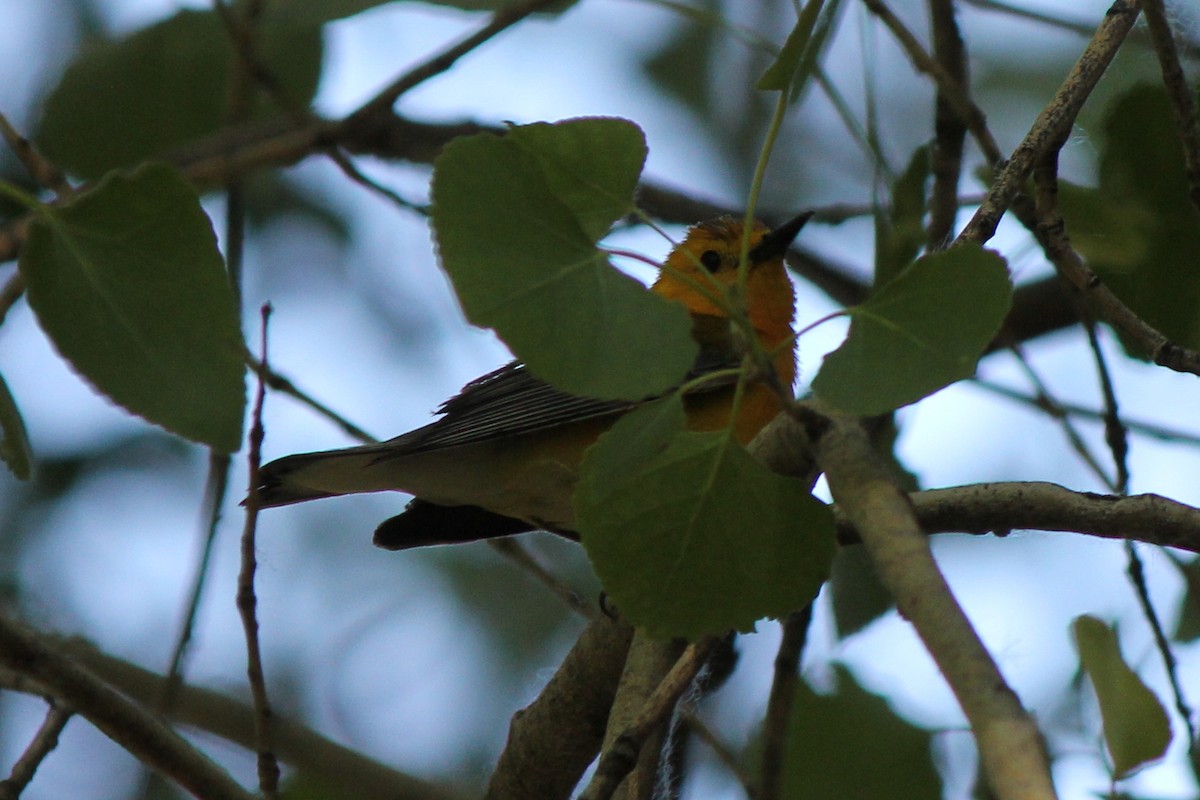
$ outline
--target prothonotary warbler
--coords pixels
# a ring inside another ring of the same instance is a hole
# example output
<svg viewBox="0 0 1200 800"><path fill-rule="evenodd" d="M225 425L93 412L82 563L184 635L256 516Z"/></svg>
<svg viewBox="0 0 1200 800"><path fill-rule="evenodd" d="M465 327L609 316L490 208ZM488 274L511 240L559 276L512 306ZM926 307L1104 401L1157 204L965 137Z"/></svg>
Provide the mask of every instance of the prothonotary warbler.
<svg viewBox="0 0 1200 800"><path fill-rule="evenodd" d="M439 409L439 420L382 443L285 457L263 466L258 494L262 508L345 494L392 490L410 493L414 498L403 513L382 523L375 532L375 544L390 549L462 542L541 529L571 536L574 528L572 500L583 452L621 415L639 403L580 397L555 389L515 362L471 382ZM702 347L688 379L739 366L743 357L725 312L695 287L711 283L700 271L706 271L725 288L736 284L743 229L741 221L725 217L694 225L668 258L651 291L687 307L693 318L693 336ZM759 223L751 232L744 300L748 318L765 351L772 354L777 385L790 388L795 381L794 292L784 266L783 255L811 214L804 213L771 231ZM702 381L684 396L690 430L713 430L731 423L734 394L733 380ZM737 439L746 444L780 411L782 402L776 389L760 379L745 387L732 424Z"/></svg>

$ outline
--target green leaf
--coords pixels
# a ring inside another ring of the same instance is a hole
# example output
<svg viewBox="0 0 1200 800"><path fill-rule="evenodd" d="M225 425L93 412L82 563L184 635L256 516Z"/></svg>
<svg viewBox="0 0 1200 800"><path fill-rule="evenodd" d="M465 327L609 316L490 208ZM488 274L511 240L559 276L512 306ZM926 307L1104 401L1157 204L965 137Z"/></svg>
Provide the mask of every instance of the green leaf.
<svg viewBox="0 0 1200 800"><path fill-rule="evenodd" d="M48 99L35 139L47 157L60 166L87 179L95 179L112 169L132 165L216 131L225 123L228 101L228 77L233 51L223 27L213 13L185 11L122 39L89 46L68 68ZM263 63L279 81L291 100L303 107L315 96L323 50L319 24L304 24L280 15L272 15L261 31L259 50ZM258 105L259 114L278 113L265 101Z"/></svg>
<svg viewBox="0 0 1200 800"><path fill-rule="evenodd" d="M442 266L448 273L468 319L476 325L493 328L533 373L567 391L596 397L638 399L666 391L681 380L697 354L685 308L655 296L635 280L615 270L595 245L616 219L628 213L646 150L640 129L625 120L596 118L516 127L503 136L481 135L457 139L445 148L434 166L432 216Z"/></svg>
<svg viewBox="0 0 1200 800"><path fill-rule="evenodd" d="M1184 560L1174 553L1168 551L1168 557L1184 580L1185 593L1181 603L1180 613L1173 638L1181 642L1190 643L1200 638L1200 558L1194 558L1189 561Z"/></svg>
<svg viewBox="0 0 1200 800"><path fill-rule="evenodd" d="M815 392L830 403L854 414L875 415L912 403L958 380L973 375L977 361L1000 326L1010 306L1012 289L1003 258L978 246L966 245L919 259L889 283L879 288L865 303L849 310L852 320L847 340L826 358L812 385Z"/></svg>
<svg viewBox="0 0 1200 800"><path fill-rule="evenodd" d="M267 7L267 18L277 16L310 23L321 24L354 16L377 7L387 4L393 0L273 0ZM513 7L526 0L422 0L427 4L469 11L497 11ZM560 14L578 0L565 0L538 10L538 14Z"/></svg>
<svg viewBox="0 0 1200 800"><path fill-rule="evenodd" d="M245 399L242 343L235 302L210 223L190 186L171 168L152 163L128 175L114 174L61 207L39 208L19 260L29 303L59 352L99 391L128 410L178 434L229 453L239 448Z"/></svg>
<svg viewBox="0 0 1200 800"><path fill-rule="evenodd" d="M784 91L789 88L808 47L819 16L824 4L824 0L808 0L801 11L797 20L777 58L756 83L755 89Z"/></svg>
<svg viewBox="0 0 1200 800"><path fill-rule="evenodd" d="M1115 779L1123 779L1142 766L1163 757L1171 740L1170 721L1160 702L1122 658L1115 631L1094 616L1082 615L1073 622L1073 630L1079 651L1081 668L1088 673L1099 702L1107 748L1112 759Z"/></svg>
<svg viewBox="0 0 1200 800"><path fill-rule="evenodd" d="M854 545L839 548L833 561L830 582L832 605L839 637L846 638L862 630L894 607L892 596L879 580L864 547Z"/></svg>
<svg viewBox="0 0 1200 800"><path fill-rule="evenodd" d="M299 217L307 224L321 230L339 245L349 245L351 234L348 220L340 207L329 203L327 198L317 196L315 192L288 178L287 174L276 171L261 171L249 175L242 183L247 220L256 225L262 225L284 216Z"/></svg>
<svg viewBox="0 0 1200 800"><path fill-rule="evenodd" d="M28 480L31 475L31 467L33 458L32 451L23 420L15 400L2 376L0 376L0 448L0 457L15 477L21 480Z"/></svg>
<svg viewBox="0 0 1200 800"><path fill-rule="evenodd" d="M810 494L802 481L776 475L745 451L728 430L701 433L683 430L684 414L681 399L673 395L623 417L585 455L580 483L575 496L576 519L584 546L608 595L629 619L652 635L692 637L734 629L749 630L762 617L781 617L811 601L826 578L835 547L832 512Z"/></svg>
<svg viewBox="0 0 1200 800"><path fill-rule="evenodd" d="M838 691L832 696L817 695L803 680L799 683L792 712L784 764L783 796L789 800L842 797L860 800L889 800L901 796L909 800L939 800L942 796L942 784L931 755L931 734L896 715L882 697L864 691L845 668L835 667Z"/></svg>
<svg viewBox="0 0 1200 800"><path fill-rule="evenodd" d="M680 102L697 117L704 118L711 112L713 96L710 87L710 77L714 68L716 35L713 26L701 24L686 24L674 32L670 39L662 43L661 49L649 56L642 64L642 68L658 89Z"/></svg>
<svg viewBox="0 0 1200 800"><path fill-rule="evenodd" d="M892 187L890 208L886 214L880 209L876 209L875 285L882 286L892 280L917 257L926 239L923 221L927 209L926 188L931 169L930 147L924 144L914 152L905 170Z"/></svg>
<svg viewBox="0 0 1200 800"><path fill-rule="evenodd" d="M1181 346L1200 349L1200 272L1195 267L1196 253L1200 251L1200 215L1189 199L1185 163L1166 92L1160 85L1135 87L1113 103L1104 116L1104 144L1101 151L1099 188L1067 190L1059 195L1068 232L1076 248L1087 257L1089 265L1132 310Z"/></svg>
<svg viewBox="0 0 1200 800"><path fill-rule="evenodd" d="M268 17L278 16L317 24L321 24L354 16L382 5L388 4L392 0L273 0L266 7Z"/></svg>

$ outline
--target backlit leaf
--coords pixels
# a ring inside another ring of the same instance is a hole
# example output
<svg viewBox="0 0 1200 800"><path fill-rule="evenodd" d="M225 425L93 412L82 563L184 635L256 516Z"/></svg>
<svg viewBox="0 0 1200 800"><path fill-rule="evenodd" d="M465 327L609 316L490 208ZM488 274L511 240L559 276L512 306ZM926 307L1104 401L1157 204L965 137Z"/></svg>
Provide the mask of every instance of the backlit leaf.
<svg viewBox="0 0 1200 800"><path fill-rule="evenodd" d="M1163 757L1171 740L1170 722L1160 702L1126 663L1121 655L1115 631L1095 617L1084 615L1074 621L1073 630L1080 655L1080 666L1088 673L1099 702L1106 744L1113 763L1114 775L1117 779L1126 777L1138 768Z"/></svg>

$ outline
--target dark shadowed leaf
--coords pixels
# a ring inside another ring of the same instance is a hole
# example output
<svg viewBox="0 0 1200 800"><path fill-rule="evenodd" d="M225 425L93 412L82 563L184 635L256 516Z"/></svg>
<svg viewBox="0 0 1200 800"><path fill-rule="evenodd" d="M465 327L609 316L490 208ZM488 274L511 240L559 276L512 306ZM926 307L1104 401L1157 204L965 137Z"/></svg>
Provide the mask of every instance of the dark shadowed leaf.
<svg viewBox="0 0 1200 800"><path fill-rule="evenodd" d="M848 671L840 667L835 669L837 680L837 693L829 696L816 694L803 680L799 683L791 718L791 725L784 765L783 796L789 800L812 800L841 797L863 800L892 800L900 796L908 800L939 800L942 796L942 783L932 760L930 734L896 715L884 699L861 688Z"/></svg>
<svg viewBox="0 0 1200 800"><path fill-rule="evenodd" d="M710 83L714 68L718 66L715 60L716 45L720 38L715 22L709 21L709 17L718 15L711 0L707 0L703 9L697 7L692 15L699 21L685 20L672 33L668 39L659 43L661 48L649 56L641 65L644 71L660 90L682 103L699 118L706 118L712 107L712 89Z"/></svg>
<svg viewBox="0 0 1200 800"><path fill-rule="evenodd" d="M579 119L559 123L516 127L503 136L482 135L458 139L446 147L436 164L433 181L433 220L441 262L450 277L468 319L476 325L494 328L515 354L540 377L570 392L598 397L640 399L675 386L690 366L697 352L685 308L657 297L636 281L613 269L595 243L629 209L646 150L640 129L624 119Z"/></svg>
<svg viewBox="0 0 1200 800"><path fill-rule="evenodd" d="M762 617L783 617L813 599L826 577L835 546L830 509L811 496L802 481L776 475L747 453L728 430L702 433L683 430L683 407L674 395L622 418L585 456L583 474L575 499L577 522L585 548L607 593L624 614L652 635L692 637L731 629L748 630Z"/></svg>
<svg viewBox="0 0 1200 800"><path fill-rule="evenodd" d="M825 0L808 0L801 11L777 58L759 80L755 88L762 90L773 90L782 91L788 89L792 82L810 44L817 21Z"/></svg>
<svg viewBox="0 0 1200 800"><path fill-rule="evenodd" d="M973 374L977 361L1000 326L1011 303L1012 289L1003 257L975 246L961 246L919 259L890 282L875 291L865 303L849 310L852 320L848 339L826 358L812 386L820 397L851 413L866 415L879 414L919 400L951 383Z"/></svg>
<svg viewBox="0 0 1200 800"><path fill-rule="evenodd" d="M0 376L0 457L13 475L22 480L27 480L31 474L33 455L23 420L15 400L2 376Z"/></svg>
<svg viewBox="0 0 1200 800"><path fill-rule="evenodd" d="M846 638L862 630L894 607L894 602L890 594L880 582L863 546L854 545L839 548L833 561L830 582L833 609L839 637Z"/></svg>
<svg viewBox="0 0 1200 800"><path fill-rule="evenodd" d="M84 178L95 179L111 169L128 166L163 153L219 129L225 121L228 103L228 74L233 51L224 28L213 13L186 11L118 40L97 43L87 48L69 67L45 103L44 114L34 140L54 163ZM301 23L280 15L271 15L269 24L263 26L260 41L260 56L295 104L307 105L315 94L321 66L322 46L319 25ZM267 114L270 106L264 100L259 109Z"/></svg>
<svg viewBox="0 0 1200 800"><path fill-rule="evenodd" d="M917 257L925 240L924 217L927 209L926 187L930 174L930 147L926 144L915 151L905 170L892 187L890 208L876 210L875 285L882 286L894 278Z"/></svg>
<svg viewBox="0 0 1200 800"><path fill-rule="evenodd" d="M169 167L151 164L128 175L114 174L63 206L39 208L19 260L30 304L57 349L96 389L130 411L183 436L229 453L239 448L245 399L242 342L234 299L210 223L191 187Z"/></svg>
<svg viewBox="0 0 1200 800"><path fill-rule="evenodd" d="M1070 239L1105 283L1134 311L1181 346L1200 348L1200 270L1196 270L1196 254L1200 252L1200 214L1188 198L1188 185L1181 147L1167 97L1161 86L1139 86L1111 104L1103 123L1105 138L1101 154L1099 188L1092 189L1071 188L1061 193L1061 203Z"/></svg>

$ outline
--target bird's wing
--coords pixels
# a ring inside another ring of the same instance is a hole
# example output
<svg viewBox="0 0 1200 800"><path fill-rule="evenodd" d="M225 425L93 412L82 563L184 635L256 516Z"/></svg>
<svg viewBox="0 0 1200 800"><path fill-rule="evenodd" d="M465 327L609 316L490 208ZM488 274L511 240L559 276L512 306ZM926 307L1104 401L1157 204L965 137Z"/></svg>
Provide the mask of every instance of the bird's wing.
<svg viewBox="0 0 1200 800"><path fill-rule="evenodd" d="M556 388L536 377L520 362L512 362L469 383L456 395L443 403L438 412L442 417L430 424L378 445L379 461L425 451L476 443L498 438L529 433L566 424L622 412L651 401L662 395L647 397L640 401L606 400L575 395ZM741 359L728 348L703 346L686 377L688 381L706 374L738 367ZM694 392L704 393L736 382L736 375L732 373L703 382Z"/></svg>

